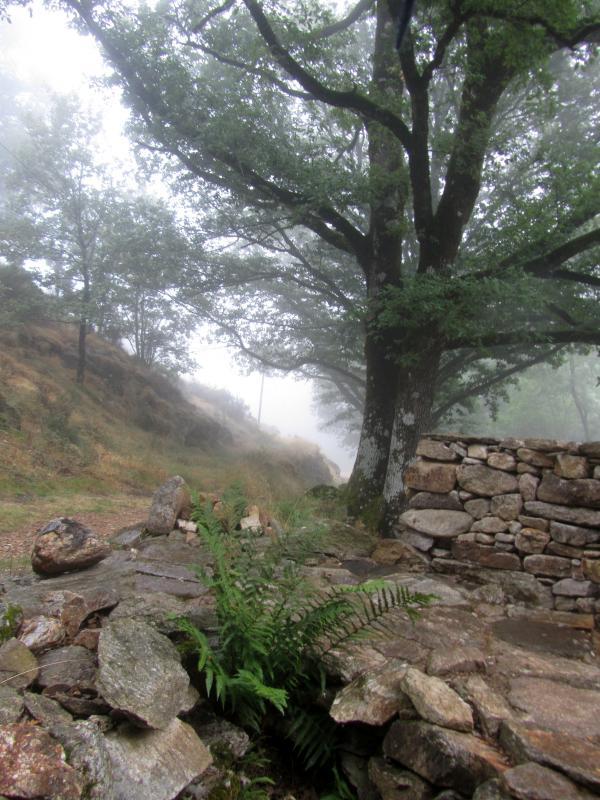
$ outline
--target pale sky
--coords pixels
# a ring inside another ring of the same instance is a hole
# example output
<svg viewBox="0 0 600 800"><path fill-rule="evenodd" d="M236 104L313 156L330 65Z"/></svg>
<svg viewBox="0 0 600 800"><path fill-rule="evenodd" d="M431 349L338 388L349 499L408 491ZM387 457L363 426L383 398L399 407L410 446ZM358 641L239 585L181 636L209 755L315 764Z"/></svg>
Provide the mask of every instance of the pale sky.
<svg viewBox="0 0 600 800"><path fill-rule="evenodd" d="M98 86L97 79L107 72L94 40L69 28L66 16L58 11L49 12L34 3L31 18L27 10L15 8L11 12L12 24L0 23L0 70L11 73L24 82L59 93L76 93L92 108L101 111L106 130L107 152L114 153L121 159L127 159L128 149L121 131L128 115L118 102L118 93ZM319 444L326 456L338 464L345 476L352 469L353 455L341 446L335 436L319 430L319 421L312 407L311 382L285 377L266 377L261 421L267 426L275 427L286 436L297 435ZM244 401L257 415L261 376L258 371L246 377L236 366L227 348L197 341L192 349L202 367L193 377L203 383L227 390Z"/></svg>

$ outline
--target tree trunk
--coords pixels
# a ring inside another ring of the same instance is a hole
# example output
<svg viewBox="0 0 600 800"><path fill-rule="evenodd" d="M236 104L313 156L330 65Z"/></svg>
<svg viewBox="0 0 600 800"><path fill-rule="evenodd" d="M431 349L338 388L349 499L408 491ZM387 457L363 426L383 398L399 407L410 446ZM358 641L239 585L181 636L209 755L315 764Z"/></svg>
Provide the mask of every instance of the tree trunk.
<svg viewBox="0 0 600 800"><path fill-rule="evenodd" d="M77 385L83 385L85 376L86 362L86 344L88 328L88 323L86 317L81 317L79 325L78 350L78 355L76 381Z"/></svg>
<svg viewBox="0 0 600 800"><path fill-rule="evenodd" d="M389 534L399 515L406 505L406 498L403 477L406 469L414 459L419 441L422 435L430 429L436 377L439 366L440 356L439 352L427 351L418 364L410 369L403 369L400 374L385 484L383 490L383 511L380 532L384 535Z"/></svg>
<svg viewBox="0 0 600 800"><path fill-rule="evenodd" d="M76 381L77 385L83 385L85 377L86 363L86 354L87 336L89 328L88 313L89 315L89 305L91 297L89 272L86 265L82 269L83 282L82 301L82 311L79 324L78 351L78 355Z"/></svg>
<svg viewBox="0 0 600 800"><path fill-rule="evenodd" d="M383 493L386 477L396 401L398 368L386 356L386 349L371 335L367 335L365 350L367 374L365 402L362 427L356 460L349 483L348 500L348 512L351 516L360 517L373 526L378 526L383 506Z"/></svg>

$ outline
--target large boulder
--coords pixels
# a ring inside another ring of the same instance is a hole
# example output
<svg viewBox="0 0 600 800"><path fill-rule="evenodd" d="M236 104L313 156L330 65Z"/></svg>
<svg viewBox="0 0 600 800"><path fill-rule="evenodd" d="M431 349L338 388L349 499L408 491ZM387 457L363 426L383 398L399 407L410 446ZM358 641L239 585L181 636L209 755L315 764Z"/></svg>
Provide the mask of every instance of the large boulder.
<svg viewBox="0 0 600 800"><path fill-rule="evenodd" d="M146 525L146 530L153 535L161 535L170 533L175 527L177 519L181 517L187 517L191 508L191 496L184 479L180 476L173 476L157 489L153 496L148 519Z"/></svg>
<svg viewBox="0 0 600 800"><path fill-rule="evenodd" d="M212 763L211 753L191 727L177 719L173 719L165 729L141 731L128 724L123 725L106 736L106 744L112 765L115 788L114 800L173 800L192 781L204 772Z"/></svg>
<svg viewBox="0 0 600 800"><path fill-rule="evenodd" d="M92 566L107 557L110 552L110 546L88 528L74 520L66 518L56 518L49 523L37 533L31 558L32 566L35 572L43 576L50 575L56 575L64 572L83 569Z"/></svg>
<svg viewBox="0 0 600 800"><path fill-rule="evenodd" d="M165 729L185 704L189 683L189 677L181 665L179 654L172 642L149 625L136 619L125 618L112 620L102 629L98 645L98 662L97 689L108 705L140 727Z"/></svg>

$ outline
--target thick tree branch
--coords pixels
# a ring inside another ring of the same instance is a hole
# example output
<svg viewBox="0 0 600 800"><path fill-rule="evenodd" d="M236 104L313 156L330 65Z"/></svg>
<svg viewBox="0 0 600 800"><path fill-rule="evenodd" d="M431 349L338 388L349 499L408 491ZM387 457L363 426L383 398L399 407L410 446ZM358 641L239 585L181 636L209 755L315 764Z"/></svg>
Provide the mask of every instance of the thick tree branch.
<svg viewBox="0 0 600 800"><path fill-rule="evenodd" d="M373 7L375 0L360 0L349 12L345 17L311 33L310 38L316 40L328 38L347 29L356 22L367 12Z"/></svg>
<svg viewBox="0 0 600 800"><path fill-rule="evenodd" d="M280 43L258 0L243 0L269 50L280 67L317 100L333 107L342 108L359 114L365 118L379 123L388 129L397 137L408 152L412 149L412 137L407 126L400 117L361 94L355 89L348 91L336 90L326 86L305 69Z"/></svg>

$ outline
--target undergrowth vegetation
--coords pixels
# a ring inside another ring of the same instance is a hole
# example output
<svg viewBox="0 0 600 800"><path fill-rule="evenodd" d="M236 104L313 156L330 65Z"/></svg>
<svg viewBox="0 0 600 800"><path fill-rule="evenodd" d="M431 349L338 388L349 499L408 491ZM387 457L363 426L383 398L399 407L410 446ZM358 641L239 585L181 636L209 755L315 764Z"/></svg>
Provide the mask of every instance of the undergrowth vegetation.
<svg viewBox="0 0 600 800"><path fill-rule="evenodd" d="M410 592L404 587L378 579L355 585L336 585L323 590L309 583L302 566L317 549L324 530L318 526L296 525L307 520L307 505L288 506L288 523L274 542L251 532L235 530L233 524L248 504L238 486L223 495L230 512L214 511L212 503L196 504L192 516L212 558L212 567L201 571L201 577L214 592L219 633L216 643L187 619L178 620L186 639L186 649L195 655L205 694L228 716L256 735L269 734L287 739L307 771L334 769L338 729L327 711L327 676L325 664L333 652L356 641L363 636L386 632L389 611L401 609L414 619L419 608L428 604L431 597Z"/></svg>

